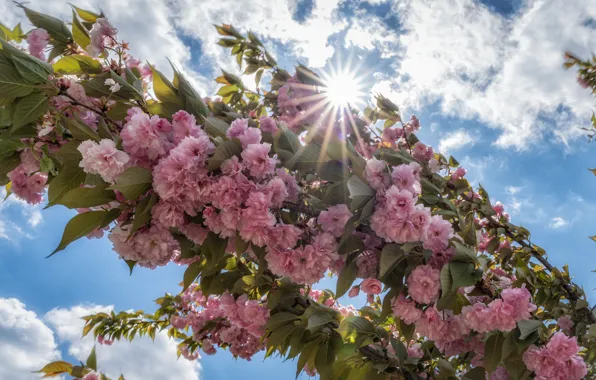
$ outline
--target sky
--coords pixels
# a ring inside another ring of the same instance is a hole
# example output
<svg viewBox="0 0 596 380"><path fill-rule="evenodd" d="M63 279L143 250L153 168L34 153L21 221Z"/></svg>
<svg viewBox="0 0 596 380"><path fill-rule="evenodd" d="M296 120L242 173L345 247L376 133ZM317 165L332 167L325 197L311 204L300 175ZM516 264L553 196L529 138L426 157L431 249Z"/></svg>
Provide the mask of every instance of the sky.
<svg viewBox="0 0 596 380"><path fill-rule="evenodd" d="M588 169L596 166L595 147L587 142L581 127L587 127L596 101L576 83L574 73L561 68L565 49L584 57L596 50L596 10L592 0L410 0L255 0L249 1L229 0L128 0L84 0L75 4L85 9L102 9L119 31L119 37L130 43L133 55L153 63L166 73L171 73L167 57L184 71L203 95L212 95L217 88L213 78L223 69L238 73L237 65L224 49L214 44L219 38L211 24L228 23L243 31L253 30L289 72L299 61L321 72L351 70L367 92L384 94L401 107L404 116L414 113L421 119L420 139L445 153L453 154L468 171L468 178L483 185L494 199L504 203L514 222L530 229L533 242L545 248L553 265L568 264L576 282L583 286L592 304L596 303L595 245L587 236L595 235L596 179ZM81 316L101 310L154 309L153 301L167 291L177 292L184 268L172 265L152 271L138 267L130 277L127 267L112 250L108 240L81 240L49 259L45 259L59 241L63 228L74 213L61 207L28 206L12 197L0 205L0 379L37 379L31 372L54 359L85 360L94 342L80 338ZM295 363L258 356L249 363L220 350L215 356L203 356L198 362L176 360L175 343L160 335L153 342L141 339L98 348L98 365L111 376L125 375L127 379L215 379L258 378L264 380L294 380ZM66 2L54 0L30 0L27 6L69 21L71 12ZM11 26L20 21L29 28L21 11L10 0L0 0L0 21ZM332 280L324 280L318 287L334 289Z"/></svg>

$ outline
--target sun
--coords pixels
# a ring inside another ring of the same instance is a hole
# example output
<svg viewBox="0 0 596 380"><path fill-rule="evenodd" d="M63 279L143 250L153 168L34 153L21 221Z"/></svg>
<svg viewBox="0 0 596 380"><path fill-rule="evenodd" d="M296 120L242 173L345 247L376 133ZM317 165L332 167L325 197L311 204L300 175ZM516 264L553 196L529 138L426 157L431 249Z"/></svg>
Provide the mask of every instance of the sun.
<svg viewBox="0 0 596 380"><path fill-rule="evenodd" d="M333 73L324 79L326 86L323 90L327 99L331 104L333 106L339 108L348 108L362 102L364 94L361 90L361 84L353 73L348 71L339 71L341 72Z"/></svg>

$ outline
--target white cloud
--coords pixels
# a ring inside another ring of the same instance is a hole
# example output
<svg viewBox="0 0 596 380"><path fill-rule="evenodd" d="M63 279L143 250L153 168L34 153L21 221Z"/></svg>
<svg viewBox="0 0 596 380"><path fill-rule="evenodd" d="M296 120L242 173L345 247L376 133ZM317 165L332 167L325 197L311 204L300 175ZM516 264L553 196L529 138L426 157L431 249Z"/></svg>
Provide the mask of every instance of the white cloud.
<svg viewBox="0 0 596 380"><path fill-rule="evenodd" d="M40 377L30 372L41 369L47 363L60 358L60 354L52 332L37 316L34 312L26 309L24 304L14 298L0 298L0 379L27 380Z"/></svg>
<svg viewBox="0 0 596 380"><path fill-rule="evenodd" d="M458 0L447 2L439 2L428 0L402 0L394 6L396 13L401 19L406 33L401 36L401 43L405 48L404 59L394 64L396 74L386 76L387 85L397 94L397 99L412 107L420 107L438 101L444 114L466 118L475 118L502 132L496 141L499 146L523 149L549 135L550 130L554 138L566 142L578 135L576 127L586 122L593 102L589 94L577 85L573 72L562 69L562 55L567 48L581 55L588 55L593 47L592 41L596 38L596 29L585 25L585 21L596 16L596 11L591 0L547 1L528 0L517 14L509 18L493 12L480 3L472 0Z"/></svg>
<svg viewBox="0 0 596 380"><path fill-rule="evenodd" d="M471 134L464 130L462 129L453 132L445 135L441 140L439 144L439 151L444 154L453 152L459 150L464 147L468 145L474 145L475 139Z"/></svg>
<svg viewBox="0 0 596 380"><path fill-rule="evenodd" d="M22 238L31 238L31 234L23 230L21 226L25 224L16 218L17 211L26 219L26 223L30 225L27 229L35 228L43 222L43 216L41 212L42 205L29 205L24 201L17 198L14 194L5 199L6 195L6 191L5 187L0 187L0 239L4 239L16 243Z"/></svg>
<svg viewBox="0 0 596 380"><path fill-rule="evenodd" d="M110 377L115 378L123 374L127 380L170 379L185 380L198 380L200 376L200 365L198 361L190 362L183 358L177 359L176 341L169 339L165 331L157 334L154 341L147 337L137 338L130 342L123 340L115 342L110 346L96 345L96 349L99 369L104 372ZM102 311L107 312L112 310L114 306L78 305L67 309L61 308L53 309L45 315L44 319L56 332L57 338L68 345L68 352L78 360L84 361L95 344L91 334L81 340L81 332L84 325L83 316Z"/></svg>
<svg viewBox="0 0 596 380"><path fill-rule="evenodd" d="M569 223L566 219L556 216L558 217L553 217L549 226L550 228L557 229L562 228L568 225Z"/></svg>

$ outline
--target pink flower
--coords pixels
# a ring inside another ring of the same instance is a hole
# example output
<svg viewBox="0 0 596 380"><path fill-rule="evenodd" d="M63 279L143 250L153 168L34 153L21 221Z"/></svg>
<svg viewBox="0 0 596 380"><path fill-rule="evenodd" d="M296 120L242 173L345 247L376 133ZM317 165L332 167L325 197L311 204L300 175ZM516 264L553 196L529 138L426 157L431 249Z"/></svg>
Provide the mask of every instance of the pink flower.
<svg viewBox="0 0 596 380"><path fill-rule="evenodd" d="M269 245L274 247L278 249L291 249L295 247L299 238L304 233L301 229L293 225L289 224L276 224L275 226L269 227L268 232L268 237Z"/></svg>
<svg viewBox="0 0 596 380"><path fill-rule="evenodd" d="M537 307L530 302L531 295L529 291L524 287L520 288L516 288L506 289L501 293L501 297L505 303L510 304L513 308L513 314L512 316L515 320L517 322L531 318L531 312L535 311Z"/></svg>
<svg viewBox="0 0 596 380"><path fill-rule="evenodd" d="M412 152L412 156L417 160L423 162L427 162L431 159L433 158L433 154L434 154L432 147L427 146L421 142L417 142L414 146Z"/></svg>
<svg viewBox="0 0 596 380"><path fill-rule="evenodd" d="M423 352L420 344L418 343L416 343L407 348L408 357L421 358L424 356L424 352Z"/></svg>
<svg viewBox="0 0 596 380"><path fill-rule="evenodd" d="M572 331L574 324L570 316L568 315L564 315L557 319L557 324L563 332L568 333Z"/></svg>
<svg viewBox="0 0 596 380"><path fill-rule="evenodd" d="M155 115L151 117L143 112L136 112L130 117L130 121L125 125L121 133L122 141L124 150L134 158L144 160L152 161L167 154L175 145L170 141L169 133L172 127L166 119L162 119Z"/></svg>
<svg viewBox="0 0 596 380"><path fill-rule="evenodd" d="M128 154L116 149L114 141L107 139L102 139L99 143L89 140L82 142L77 149L81 152L83 158L78 165L87 173L100 175L106 182L113 182L117 176L123 172L130 158Z"/></svg>
<svg viewBox="0 0 596 380"><path fill-rule="evenodd" d="M276 170L277 176L284 182L288 195L288 200L293 202L297 200L298 195L300 192L300 187L299 187L295 177L282 168Z"/></svg>
<svg viewBox="0 0 596 380"><path fill-rule="evenodd" d="M348 296L351 298L357 297L358 296L360 291L360 287L358 286L353 286L348 293Z"/></svg>
<svg viewBox="0 0 596 380"><path fill-rule="evenodd" d="M29 46L29 50L30 54L40 59L45 61L45 56L44 51L48 44L49 40L49 35L46 30L42 28L38 28L31 31L27 36L27 42Z"/></svg>
<svg viewBox="0 0 596 380"><path fill-rule="evenodd" d="M515 310L513 306L509 304L504 302L503 300L498 299L493 301L489 304L488 319L484 322L492 327L490 328L505 332L513 330L516 326L516 322L513 316Z"/></svg>
<svg viewBox="0 0 596 380"><path fill-rule="evenodd" d="M466 173L466 171L463 167L459 167L452 173L451 177L452 181L456 181L464 177Z"/></svg>
<svg viewBox="0 0 596 380"><path fill-rule="evenodd" d="M111 340L105 339L103 335L99 335L97 339L98 343L102 345L105 345L109 346L113 344L113 341Z"/></svg>
<svg viewBox="0 0 596 380"><path fill-rule="evenodd" d="M397 317L404 321L406 324L410 324L414 323L422 317L422 311L416 307L416 305L414 301L406 299L404 295L402 294L392 300L392 306L393 314Z"/></svg>
<svg viewBox="0 0 596 380"><path fill-rule="evenodd" d="M89 372L89 373L84 376L83 376L82 380L100 380L100 374L96 372Z"/></svg>
<svg viewBox="0 0 596 380"><path fill-rule="evenodd" d="M267 142L262 144L250 144L242 151L241 155L243 160L242 165L249 170L251 176L257 178L261 178L266 175L270 175L274 172L277 161L275 158L270 158L269 154L271 147Z"/></svg>
<svg viewBox="0 0 596 380"><path fill-rule="evenodd" d="M381 293L382 291L382 285L380 281L376 279L372 278L367 278L361 283L360 287L363 292L367 294L377 295Z"/></svg>
<svg viewBox="0 0 596 380"><path fill-rule="evenodd" d="M570 357L577 354L580 348L577 343L577 337L567 337L563 332L557 332L553 334L546 346L549 351L555 354L560 355L563 357Z"/></svg>
<svg viewBox="0 0 596 380"><path fill-rule="evenodd" d="M142 232L136 232L133 236L129 238L128 226L117 225L112 231L108 238L113 244L113 250L120 255L123 259L136 261L138 265L153 269L158 266L163 266L167 264L179 248L178 244L167 229L154 225Z"/></svg>
<svg viewBox="0 0 596 380"><path fill-rule="evenodd" d="M510 380L510 378L506 369L502 366L498 366L495 371L491 374L488 380Z"/></svg>
<svg viewBox="0 0 596 380"><path fill-rule="evenodd" d="M427 304L433 301L438 297L440 289L440 281L439 283L440 271L428 265L418 265L411 273L407 280L408 288L408 293L417 303Z"/></svg>
<svg viewBox="0 0 596 380"><path fill-rule="evenodd" d="M376 253L367 251L366 250L356 258L356 263L358 267L358 277L364 278L371 277L375 277L377 271L377 267L379 262L379 259Z"/></svg>
<svg viewBox="0 0 596 380"><path fill-rule="evenodd" d="M235 138L237 138L245 133L248 128L248 119L235 119L227 130L226 132L226 136L230 139Z"/></svg>
<svg viewBox="0 0 596 380"><path fill-rule="evenodd" d="M340 205L330 206L327 211L322 211L318 218L318 222L321 226L322 230L330 233L336 237L340 237L343 233L348 220L352 217L352 213L345 204L338 204Z"/></svg>
<svg viewBox="0 0 596 380"><path fill-rule="evenodd" d="M454 232L450 222L445 220L439 215L432 216L430 225L428 228L426 238L423 243L423 248L431 250L434 252L442 251L446 249L449 243L449 239L453 238Z"/></svg>
<svg viewBox="0 0 596 380"><path fill-rule="evenodd" d="M382 135L382 139L383 141L393 143L401 137L402 137L403 133L404 132L402 128L387 128L383 130Z"/></svg>
<svg viewBox="0 0 596 380"><path fill-rule="evenodd" d="M161 200L151 209L152 219L154 223L161 224L163 227L168 228L174 227L178 228L183 225L185 220L184 215L184 210L179 208L175 203L173 203Z"/></svg>
<svg viewBox="0 0 596 380"><path fill-rule="evenodd" d="M90 45L87 46L86 49L92 57L96 57L103 53L105 47L109 46L113 46L116 42L115 38L117 31L109 22L106 18L98 18L89 33L90 37Z"/></svg>
<svg viewBox="0 0 596 380"><path fill-rule="evenodd" d="M278 130L277 124L274 118L270 117L261 117L260 120L260 128L262 132L268 132L274 135Z"/></svg>
<svg viewBox="0 0 596 380"><path fill-rule="evenodd" d="M36 173L30 176L27 175L27 171L21 163L17 167L7 174L7 178L12 182L12 192L20 199L24 200L30 204L36 204L41 203L44 189L47 179L47 175L44 173Z"/></svg>
<svg viewBox="0 0 596 380"><path fill-rule="evenodd" d="M394 185L400 190L406 190L414 194L420 193L419 175L420 171L420 165L414 162L408 165L403 164L395 167L394 166L391 176Z"/></svg>
<svg viewBox="0 0 596 380"><path fill-rule="evenodd" d="M248 128L244 133L239 136L238 137L241 143L243 148L246 148L248 145L253 144L259 144L261 141L261 130L256 128Z"/></svg>
<svg viewBox="0 0 596 380"><path fill-rule="evenodd" d="M23 150L20 154L20 158L21 164L25 170L28 175L32 173L40 170L40 163L34 154L31 149L28 148Z"/></svg>
<svg viewBox="0 0 596 380"><path fill-rule="evenodd" d="M471 306L463 306L461 314L466 325L471 329L476 331L480 333L485 333L490 331L494 328L488 324L489 315L491 311L485 304L481 303L476 303Z"/></svg>
<svg viewBox="0 0 596 380"><path fill-rule="evenodd" d="M366 179L371 187L376 190L380 190L384 188L389 186L389 178L388 173L386 173L387 166L386 162L373 157L367 161L365 171Z"/></svg>
<svg viewBox="0 0 596 380"><path fill-rule="evenodd" d="M523 360L529 370L535 371L536 379L545 380L579 380L583 378L587 375L587 368L583 359L578 354L579 348L576 337L567 337L563 332L555 332L545 347L539 348L533 345L524 353Z"/></svg>
<svg viewBox="0 0 596 380"><path fill-rule="evenodd" d="M203 137L208 137L204 131L197 125L194 115L192 115L183 110L181 110L172 115L172 127L173 143L178 144L187 137L193 137L199 139Z"/></svg>

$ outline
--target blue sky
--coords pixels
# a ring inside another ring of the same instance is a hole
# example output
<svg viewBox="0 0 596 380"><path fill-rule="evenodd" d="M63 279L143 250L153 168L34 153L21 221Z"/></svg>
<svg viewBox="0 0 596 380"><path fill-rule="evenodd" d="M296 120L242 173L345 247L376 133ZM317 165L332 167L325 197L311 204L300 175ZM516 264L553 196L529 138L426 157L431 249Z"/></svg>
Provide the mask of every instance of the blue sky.
<svg viewBox="0 0 596 380"><path fill-rule="evenodd" d="M235 72L239 69L222 48L213 44L218 38L211 24L229 22L241 30L252 29L289 71L298 61L324 71L351 66L368 91L381 92L401 106L405 117L416 112L423 127L419 135L424 142L453 154L468 171L468 177L488 189L492 200L503 201L514 222L531 229L533 241L546 249L554 265L568 264L577 282L584 287L592 303L596 302L595 245L587 236L596 234L594 222L596 179L587 169L596 166L594 146L587 143L579 127L587 126L595 101L576 84L573 73L562 70L562 54L567 48L583 56L596 49L595 9L589 0L548 1L494 0L407 1L359 0L263 0L244 2L229 0L203 0L198 7L191 1L130 0L125 7L117 0L86 0L76 5L92 9L102 8L138 57L155 63L168 73L167 56L189 75L203 94L214 94L218 67ZM87 312L103 307L153 310L153 300L167 291L176 292L184 269L172 265L153 271L137 268L131 277L125 264L112 252L109 240L80 240L50 259L43 258L58 244L63 227L73 214L59 206L45 211L10 199L0 206L0 299L0 354L0 378L32 379L28 371L53 358L84 358L93 343L78 338L76 320ZM295 364L255 357L252 363L236 361L224 352L202 358L199 366L173 358L172 343L159 336L154 345L144 340L133 345L123 344L99 351L99 362L113 374L123 371L127 378L160 379L175 375L181 379L221 379L249 378L293 380ZM68 20L70 10L59 0L35 1L28 5ZM24 20L20 11L9 0L0 0L1 21L11 25ZM27 360L2 352L2 346L27 354ZM158 363L163 372L148 372L147 363ZM330 280L320 286L335 288Z"/></svg>

